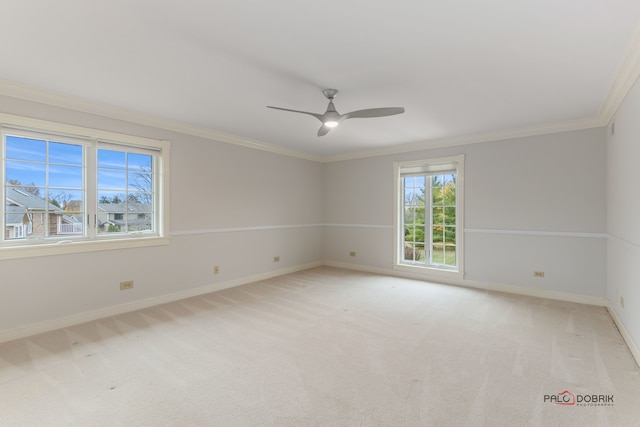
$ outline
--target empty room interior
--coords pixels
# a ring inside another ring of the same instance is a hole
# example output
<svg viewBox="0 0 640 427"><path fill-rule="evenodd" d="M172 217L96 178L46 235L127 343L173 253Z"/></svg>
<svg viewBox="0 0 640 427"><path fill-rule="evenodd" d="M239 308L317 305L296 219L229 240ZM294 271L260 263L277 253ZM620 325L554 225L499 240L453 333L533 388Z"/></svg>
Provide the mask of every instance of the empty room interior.
<svg viewBox="0 0 640 427"><path fill-rule="evenodd" d="M640 82L640 1L437 2L408 0L303 3L290 0L247 2L186 0L182 2L43 0L2 5L0 80L2 235L0 242L0 426L135 425L271 426L637 425L640 414Z"/></svg>

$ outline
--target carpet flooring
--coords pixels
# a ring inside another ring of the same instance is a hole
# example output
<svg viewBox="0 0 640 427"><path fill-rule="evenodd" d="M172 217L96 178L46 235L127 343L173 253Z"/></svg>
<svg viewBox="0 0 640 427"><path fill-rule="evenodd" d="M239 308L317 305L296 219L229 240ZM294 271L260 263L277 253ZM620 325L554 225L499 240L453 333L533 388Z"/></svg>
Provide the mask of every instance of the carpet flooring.
<svg viewBox="0 0 640 427"><path fill-rule="evenodd" d="M640 426L640 370L605 308L435 284L324 267L308 270L0 344L0 426L521 426Z"/></svg>

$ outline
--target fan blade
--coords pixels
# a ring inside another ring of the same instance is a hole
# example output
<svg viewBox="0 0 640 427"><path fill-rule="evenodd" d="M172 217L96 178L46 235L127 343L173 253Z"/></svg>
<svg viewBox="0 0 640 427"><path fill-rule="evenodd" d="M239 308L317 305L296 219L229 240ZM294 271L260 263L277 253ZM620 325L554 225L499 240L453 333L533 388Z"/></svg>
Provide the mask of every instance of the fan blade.
<svg viewBox="0 0 640 427"><path fill-rule="evenodd" d="M319 129L317 135L318 137L326 135L330 130L331 128L328 127L323 124Z"/></svg>
<svg viewBox="0 0 640 427"><path fill-rule="evenodd" d="M386 107L382 108L376 108L360 110L355 111L344 114L341 116L343 119L356 118L370 118L387 116L399 114L404 113L405 109L402 107Z"/></svg>
<svg viewBox="0 0 640 427"><path fill-rule="evenodd" d="M297 110L290 109L278 107L271 106L267 106L267 108L269 108L286 111L310 115L315 117L322 122L323 115L315 113Z"/></svg>

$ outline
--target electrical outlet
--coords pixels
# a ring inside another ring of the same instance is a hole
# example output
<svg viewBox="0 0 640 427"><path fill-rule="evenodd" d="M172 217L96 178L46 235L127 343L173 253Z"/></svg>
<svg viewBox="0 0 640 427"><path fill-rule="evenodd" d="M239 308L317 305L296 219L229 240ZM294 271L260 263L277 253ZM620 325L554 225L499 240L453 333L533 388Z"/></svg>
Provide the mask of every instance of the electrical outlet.
<svg viewBox="0 0 640 427"><path fill-rule="evenodd" d="M274 256L273 261L275 263L280 262L280 256Z"/></svg>
<svg viewBox="0 0 640 427"><path fill-rule="evenodd" d="M356 257L356 252L354 251L350 251L349 256L352 257Z"/></svg>
<svg viewBox="0 0 640 427"><path fill-rule="evenodd" d="M625 309L624 308L624 303L625 305L624 299L625 298L621 296L620 299L620 304L621 308Z"/></svg>
<svg viewBox="0 0 640 427"><path fill-rule="evenodd" d="M217 266L214 266L213 271L214 275L219 274L219 266L215 265Z"/></svg>
<svg viewBox="0 0 640 427"><path fill-rule="evenodd" d="M132 280L130 281L126 281L120 282L120 290L125 290L132 289L134 286L134 281Z"/></svg>
<svg viewBox="0 0 640 427"><path fill-rule="evenodd" d="M534 277L539 278L544 278L544 272L540 271L534 271L533 274Z"/></svg>

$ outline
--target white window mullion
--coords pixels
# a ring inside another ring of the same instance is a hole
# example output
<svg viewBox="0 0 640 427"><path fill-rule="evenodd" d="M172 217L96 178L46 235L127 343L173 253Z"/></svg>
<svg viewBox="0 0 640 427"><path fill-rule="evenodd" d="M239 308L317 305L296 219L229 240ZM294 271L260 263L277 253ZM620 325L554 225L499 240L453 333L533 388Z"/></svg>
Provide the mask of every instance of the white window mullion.
<svg viewBox="0 0 640 427"><path fill-rule="evenodd" d="M85 148L85 169L84 174L85 180L84 184L85 192L85 210L86 232L87 238L92 239L96 237L98 222L97 213L97 196L96 185L97 181L96 170L96 148L97 142L95 139L92 145Z"/></svg>

